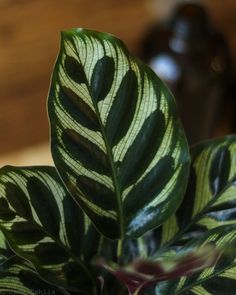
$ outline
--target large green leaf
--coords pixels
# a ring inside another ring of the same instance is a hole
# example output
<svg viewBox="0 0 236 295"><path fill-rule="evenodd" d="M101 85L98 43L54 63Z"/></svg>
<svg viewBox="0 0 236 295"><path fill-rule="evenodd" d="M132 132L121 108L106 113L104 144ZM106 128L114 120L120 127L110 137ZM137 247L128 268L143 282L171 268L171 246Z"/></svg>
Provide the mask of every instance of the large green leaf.
<svg viewBox="0 0 236 295"><path fill-rule="evenodd" d="M219 239L221 244L226 246L234 235L236 227L236 136L226 136L225 138L209 141L199 144L192 148L192 161L190 179L186 194L178 211L167 220L162 226L155 230L149 232L142 237L136 240L125 240L123 243L124 254L123 252L122 263L128 263L136 257L148 258L162 255L168 251L185 249L187 242L194 240L196 245L197 241L201 241L206 234L206 240ZM236 248L234 248L232 261L226 260L226 267L221 269L220 274L216 271L212 272L210 277L204 278L204 283L208 290L213 289L216 282L220 282L221 286L216 285L216 291L209 294L223 294L224 288L228 288L228 294L233 294L236 278L235 266L230 264L236 259ZM164 295L175 294L174 292L176 285L169 282L160 284L162 287L166 285L168 291L160 293ZM189 291L189 285L185 294L208 294L208 293L201 293L204 287L196 285L192 291ZM180 285L184 278L181 282L175 281ZM190 280L193 282L195 277Z"/></svg>
<svg viewBox="0 0 236 295"><path fill-rule="evenodd" d="M227 245L234 236L236 229L236 136L228 136L224 138L210 141L196 145L191 151L192 157L192 162L190 176L190 180L186 195L179 210L175 216L168 220L162 229L162 249L170 246L183 244L185 241L197 236L200 241L204 232L209 236L208 240L219 240L220 245ZM236 254L235 243L231 259L226 260L223 264L217 265L212 269L200 274L199 277L195 277L187 280L183 278L175 287L168 285L169 293L165 292L162 294L173 294L173 288L177 288L177 294L207 294L221 295L222 294L235 294L236 277L235 264ZM208 234L207 230L212 230Z"/></svg>
<svg viewBox="0 0 236 295"><path fill-rule="evenodd" d="M136 250L136 255L140 254L139 248L145 250L144 252L150 256L159 248L164 249L170 245L179 245L183 244L188 240L194 237L199 236L206 231L222 225L232 224L236 224L236 136L227 136L221 139L207 141L193 147L191 151L192 159L189 182L186 194L178 211L167 220L162 226L146 235L137 241L126 240L126 248L133 247L132 253ZM144 244L148 245L146 251ZM128 244L132 242L132 246Z"/></svg>
<svg viewBox="0 0 236 295"><path fill-rule="evenodd" d="M223 225L232 224L236 224L236 136L227 136L221 139L207 141L194 146L191 151L192 159L189 182L186 194L182 203L177 213L170 218L156 234L161 236L161 245L170 244L177 240L182 239L183 242L208 230Z"/></svg>
<svg viewBox="0 0 236 295"><path fill-rule="evenodd" d="M4 235L0 231L0 294L15 294L30 295L46 293L49 294L64 294L70 295L66 291L60 288L51 285L42 280L36 273L34 268L30 263L15 255L15 254L9 247Z"/></svg>
<svg viewBox="0 0 236 295"><path fill-rule="evenodd" d="M29 295L42 294L48 294L69 295L69 293L64 290L54 286L50 285L42 280L38 276L30 266L27 262L21 263L17 260L10 260L5 263L5 268L1 271L0 278L0 294L5 294L3 295L10 294Z"/></svg>
<svg viewBox="0 0 236 295"><path fill-rule="evenodd" d="M187 143L176 111L176 107L173 97L167 88L147 66L131 56L121 41L113 36L108 34L79 29L75 29L62 34L61 50L54 70L48 104L51 127L51 148L55 164L68 189L99 230L106 236L112 238L137 237L149 230L158 226L174 212L179 204L185 191L188 173L189 156Z"/></svg>
<svg viewBox="0 0 236 295"><path fill-rule="evenodd" d="M0 169L0 228L3 232L13 250L19 255L31 261L41 276L45 279L54 284L58 284L72 290L87 290L92 287L93 283L91 276L85 263L84 258L88 261L93 253L93 247L98 244L98 234L93 234L90 223L81 210L64 188L55 168L51 167L34 167L16 168L8 166Z"/></svg>

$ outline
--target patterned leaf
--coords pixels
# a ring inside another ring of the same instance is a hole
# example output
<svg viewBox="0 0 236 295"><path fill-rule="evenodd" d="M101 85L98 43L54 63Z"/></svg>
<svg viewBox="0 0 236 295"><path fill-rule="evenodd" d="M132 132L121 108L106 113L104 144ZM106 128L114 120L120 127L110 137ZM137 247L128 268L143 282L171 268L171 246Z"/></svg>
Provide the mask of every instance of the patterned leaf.
<svg viewBox="0 0 236 295"><path fill-rule="evenodd" d="M50 285L41 279L35 272L35 270L31 264L21 258L16 256L14 252L10 249L4 235L0 231L0 294L20 294L25 295L32 294L30 295L39 294L69 294L64 290L54 286Z"/></svg>
<svg viewBox="0 0 236 295"><path fill-rule="evenodd" d="M15 254L10 248L7 242L5 237L1 231L0 232L0 274L5 268L6 262L10 259L14 258L16 256Z"/></svg>
<svg viewBox="0 0 236 295"><path fill-rule="evenodd" d="M203 231L214 228L218 226L229 224L235 224L236 220L236 136L228 136L222 139L215 140L200 144L196 146L192 149L192 165L190 181L186 196L178 213L178 221L181 227L185 226L189 226L190 222L194 221L194 229Z"/></svg>
<svg viewBox="0 0 236 295"><path fill-rule="evenodd" d="M236 278L236 225L227 225L218 227L207 232L200 238L196 238L180 250L184 252L186 248L199 247L207 243L213 243L219 251L224 251L224 253L214 266L206 269L189 277L183 277L180 279L169 281L159 283L156 288L156 295L175 295L179 294L190 295L220 295L224 294L231 295L235 294Z"/></svg>
<svg viewBox="0 0 236 295"><path fill-rule="evenodd" d="M188 252L181 255L177 255L170 257L159 258L155 260L143 259L137 259L125 267L121 267L117 265L113 264L110 265L100 260L99 264L104 267L126 285L129 291L129 294L133 294L137 295L142 293L140 292L147 288L151 286L158 282L164 281L177 278L184 276L189 276L196 272L203 270L208 267L212 267L219 258L220 254L213 246L209 244L198 248Z"/></svg>
<svg viewBox="0 0 236 295"><path fill-rule="evenodd" d="M48 104L51 127L51 145L53 158L56 166L69 191L96 226L106 236L113 239L128 237L138 237L153 228L158 226L174 212L182 199L187 179L189 158L187 143L176 112L176 107L172 96L166 87L147 66L132 57L121 41L108 34L79 29L75 29L62 34L62 41L61 50L54 70Z"/></svg>
<svg viewBox="0 0 236 295"><path fill-rule="evenodd" d="M137 241L127 241L126 248L133 247L132 252L136 249L136 255L140 253L139 249L144 249L144 244L148 244L148 249L145 251L148 256L152 255L159 247L164 249L170 245L178 245L180 246L190 239L200 235L206 231L222 225L232 224L236 224L236 136L227 136L221 139L213 140L199 144L192 148L191 152L192 156L192 162L189 182L186 194L178 211L173 215L159 228L149 233L145 236Z"/></svg>
<svg viewBox="0 0 236 295"><path fill-rule="evenodd" d="M179 244L183 243L187 240L200 235L204 232L222 225L232 224L236 224L236 136L226 136L224 138L205 142L197 145L191 149L192 163L190 173L190 178L186 194L177 214L172 216L155 234L161 237L160 243L162 246L176 243L177 239Z"/></svg>
<svg viewBox="0 0 236 295"><path fill-rule="evenodd" d="M205 233L208 238L208 231L211 230L223 240L225 245L230 242L231 237L234 233L236 221L236 136L228 136L224 138L199 144L192 149L192 164L189 183L185 197L178 211L173 215L159 228L149 232L142 237L136 240L125 239L123 243L123 254L122 261L125 265L135 258L140 256L144 258L159 256L169 251L179 251L185 247L187 242L196 238L196 241L202 238ZM227 287L229 294L233 294L236 277L235 267L230 267L231 260L226 271L225 269L220 276L216 271L212 275L212 279L208 278L203 284L208 286L208 290L214 290L214 285L216 281L221 282L221 286L215 291L209 294L224 294L223 290ZM208 294L208 293L203 293L203 286L195 286L194 290L182 294ZM176 286L173 285L168 293L163 291L162 295L173 294ZM166 285L169 289L170 283L161 283L162 287ZM232 233L230 230L230 225L232 225ZM195 277L192 280L193 283Z"/></svg>
<svg viewBox="0 0 236 295"><path fill-rule="evenodd" d="M9 294L30 295L41 294L70 295L66 291L57 287L50 285L39 278L35 272L29 266L27 262L20 264L16 261L8 261L7 265L1 273L0 278L0 294L5 294L3 295Z"/></svg>
<svg viewBox="0 0 236 295"><path fill-rule="evenodd" d="M51 167L42 167L16 168L8 166L0 169L0 227L10 244L13 250L19 255L31 261L41 276L53 284L57 284L72 290L78 290L87 289L92 286L91 278L88 270L83 261L85 257L89 261L93 246L97 244L97 238L98 234L93 236L93 244L91 244L91 228L89 225L88 219L84 219L84 215L75 202L65 190L55 168Z"/></svg>

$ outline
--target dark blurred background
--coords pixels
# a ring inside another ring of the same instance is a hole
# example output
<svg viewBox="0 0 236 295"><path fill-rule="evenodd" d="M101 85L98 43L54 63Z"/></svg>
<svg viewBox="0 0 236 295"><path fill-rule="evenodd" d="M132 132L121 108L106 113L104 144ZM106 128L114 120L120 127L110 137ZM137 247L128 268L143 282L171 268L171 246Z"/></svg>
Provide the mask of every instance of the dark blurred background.
<svg viewBox="0 0 236 295"><path fill-rule="evenodd" d="M169 41L163 45L161 35L155 34L155 28L164 28L164 39L172 38L172 26L167 28L169 33L165 33L167 23L169 26L175 14L176 6L191 1L157 0L69 0L65 1L55 0L0 0L0 97L1 101L0 124L0 134L1 138L0 151L0 165L6 164L25 165L50 162L50 155L48 145L48 126L47 115L45 106L52 68L59 48L60 36L60 31L75 27L82 27L109 32L118 36L125 42L130 51L138 55L149 63L151 59L147 47L147 40L151 38L160 45L164 53L171 53L168 48ZM230 71L234 72L234 65L236 61L236 0L206 0L204 1L193 1L201 4L207 12L212 26L216 32L220 32L224 45L228 51L226 59L230 66ZM224 102L216 111L224 114L216 116L218 121L213 124L208 134L198 134L196 138L203 139L207 136L216 136L235 131L234 110L233 78L234 74L229 73L232 78L230 93L225 94L225 103L223 95L220 99ZM185 61L191 60L192 56L188 59L184 59L186 54L181 53L182 59L179 64L179 56L175 56L177 64L189 69L191 64ZM161 50L157 46L156 51L157 56ZM214 54L210 50L209 56L215 58ZM196 116L202 117L201 110ZM213 66L217 69L217 60ZM217 48L218 44L210 47ZM230 72L226 66L226 73ZM154 51L151 57L156 56ZM187 75L192 72L187 70ZM195 138L189 140L194 142ZM185 40L188 44L189 40Z"/></svg>

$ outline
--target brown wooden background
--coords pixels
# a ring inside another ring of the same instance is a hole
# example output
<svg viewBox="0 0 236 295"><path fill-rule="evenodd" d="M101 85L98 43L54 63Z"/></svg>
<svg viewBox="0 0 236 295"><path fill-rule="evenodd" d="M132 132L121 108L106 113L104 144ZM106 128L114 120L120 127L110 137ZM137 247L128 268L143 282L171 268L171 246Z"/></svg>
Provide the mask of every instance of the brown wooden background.
<svg viewBox="0 0 236 295"><path fill-rule="evenodd" d="M122 38L132 52L137 52L139 41L148 26L153 20L153 15L147 7L151 0L69 0L63 1L57 0L0 0L0 100L1 104L0 111L0 154L48 140L48 125L45 105L50 79L50 75L58 50L60 35L60 31L74 27L83 27L110 32ZM236 0L209 0L205 2L209 9L214 21L225 33L229 41L232 52L236 57ZM158 8L158 0L156 2Z"/></svg>

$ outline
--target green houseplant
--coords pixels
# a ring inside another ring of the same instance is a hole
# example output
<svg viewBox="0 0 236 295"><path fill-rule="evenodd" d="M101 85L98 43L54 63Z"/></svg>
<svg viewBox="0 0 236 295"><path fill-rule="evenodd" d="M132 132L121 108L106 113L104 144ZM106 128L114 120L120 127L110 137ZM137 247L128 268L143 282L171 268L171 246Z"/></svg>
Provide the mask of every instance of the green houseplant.
<svg viewBox="0 0 236 295"><path fill-rule="evenodd" d="M236 273L236 219L236 135L199 144L192 148L190 157L187 142L178 117L174 100L168 89L146 65L129 54L123 43L112 35L80 29L76 29L62 33L61 50L54 69L48 101L48 108L51 130L51 148L55 167L2 167L0 173L0 294L144 294L168 295L179 294L234 294Z"/></svg>

